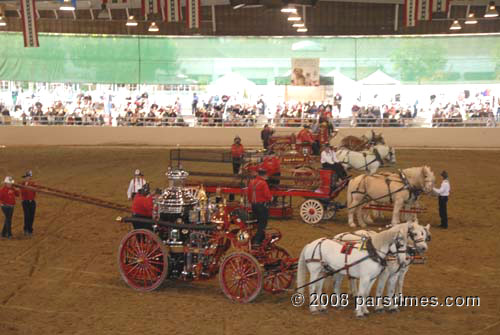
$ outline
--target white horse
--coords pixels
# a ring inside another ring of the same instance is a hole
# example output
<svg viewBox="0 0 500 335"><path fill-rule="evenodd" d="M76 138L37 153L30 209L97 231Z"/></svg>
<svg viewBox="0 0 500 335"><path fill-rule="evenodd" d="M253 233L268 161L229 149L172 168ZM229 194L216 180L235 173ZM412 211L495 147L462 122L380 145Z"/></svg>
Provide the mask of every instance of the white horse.
<svg viewBox="0 0 500 335"><path fill-rule="evenodd" d="M370 152L375 154L376 151L379 154L381 159L385 162L393 164L397 163L396 162L396 154L395 149L386 145L380 144L373 146L370 150Z"/></svg>
<svg viewBox="0 0 500 335"><path fill-rule="evenodd" d="M310 311L314 313L325 311L327 307L321 306L314 306L311 302L314 293L321 296L324 281L330 269L337 271L342 274L359 278L358 296L365 301L377 276L383 271L385 264L384 260L390 250L397 255L401 262L405 259L405 252L397 252L407 249L408 224L401 224L375 235L366 241L366 251L362 247L350 249L350 254L342 254L344 243L324 238L313 241L304 247L299 258L297 274L297 288L299 293L303 294L307 270L310 275L310 282L314 282L309 285ZM360 318L369 313L366 305L357 304L355 312L357 317Z"/></svg>
<svg viewBox="0 0 500 335"><path fill-rule="evenodd" d="M337 157L342 165L347 170L353 169L355 170L362 171L369 175L375 174L379 167L383 165L383 161L381 157L373 152L367 151L360 152L356 151L352 151L344 148L340 148L336 153Z"/></svg>
<svg viewBox="0 0 500 335"><path fill-rule="evenodd" d="M378 312L383 311L383 304L381 304L387 281L389 281L387 288L387 297L391 298L400 294L402 295L402 290L404 282L404 278L413 260L412 258L414 251L422 253L429 249L427 243L431 240L430 229L430 225L424 226L419 225L415 220L414 222L408 222L408 248L406 251L406 256L404 261L400 262L400 259L391 255L386 258L387 266L382 273L378 276L378 280L376 292L377 302L375 309ZM337 234L334 238L344 242L359 242L364 238L374 237L377 233L373 231L363 230L359 230L352 233ZM338 298L340 295L340 288L344 275L340 274L335 274L334 279L334 292ZM356 296L355 288L356 284L355 278L350 277L350 286L353 296ZM388 310L392 312L398 311L398 305L390 303Z"/></svg>
<svg viewBox="0 0 500 335"><path fill-rule="evenodd" d="M351 180L349 184L347 194L348 216L349 226L355 227L354 218L354 214L357 213L358 222L361 227L365 227L366 225L363 219L363 213L362 208L364 204L372 203L393 204L392 226L400 223L400 211L403 206L411 204L415 202L421 192L428 193L432 192L435 180L434 174L429 167L424 166L404 169L398 173L390 173L371 175L360 175Z"/></svg>

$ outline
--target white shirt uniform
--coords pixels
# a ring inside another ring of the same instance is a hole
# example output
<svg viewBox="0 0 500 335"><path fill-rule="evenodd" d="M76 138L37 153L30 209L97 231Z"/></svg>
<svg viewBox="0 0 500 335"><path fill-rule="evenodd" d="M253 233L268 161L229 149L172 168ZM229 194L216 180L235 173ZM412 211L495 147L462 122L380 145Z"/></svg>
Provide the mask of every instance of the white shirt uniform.
<svg viewBox="0 0 500 335"><path fill-rule="evenodd" d="M146 181L143 177L139 176L135 176L130 182L129 187L127 191L127 196L130 201L132 199L132 195L133 193L137 193L142 187L145 183L146 185Z"/></svg>
<svg viewBox="0 0 500 335"><path fill-rule="evenodd" d="M449 196L451 190L449 181L446 179L444 179L441 184L440 188L435 188L433 189L435 193L436 193L440 196Z"/></svg>
<svg viewBox="0 0 500 335"><path fill-rule="evenodd" d="M337 157L335 152L332 150L331 149L328 153L327 150L324 150L321 154L321 164L327 163L330 164L338 163L339 161Z"/></svg>

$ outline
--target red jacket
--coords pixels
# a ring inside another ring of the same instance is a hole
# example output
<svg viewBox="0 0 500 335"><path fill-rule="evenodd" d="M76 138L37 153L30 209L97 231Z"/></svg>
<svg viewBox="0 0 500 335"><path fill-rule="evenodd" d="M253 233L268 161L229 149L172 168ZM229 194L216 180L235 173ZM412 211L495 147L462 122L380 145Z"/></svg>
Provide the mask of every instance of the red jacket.
<svg viewBox="0 0 500 335"><path fill-rule="evenodd" d="M311 132L307 129L303 129L298 133L297 138L301 143L308 142L310 143L314 142Z"/></svg>
<svg viewBox="0 0 500 335"><path fill-rule="evenodd" d="M0 189L0 203L7 205L14 206L16 203L15 196L19 197L21 195L20 194L18 190L13 188L9 188L5 185L4 187Z"/></svg>
<svg viewBox="0 0 500 335"><path fill-rule="evenodd" d="M270 157L265 157L263 162L260 166L266 170L266 175L268 176L272 176L278 173L280 173L280 160L277 156L274 156Z"/></svg>
<svg viewBox="0 0 500 335"><path fill-rule="evenodd" d="M36 194L36 192L31 190L26 189L22 188L24 189L21 189L21 197L23 201L26 200L35 200ZM36 184L32 181L26 181L22 183L22 185L29 186L36 186Z"/></svg>
<svg viewBox="0 0 500 335"><path fill-rule="evenodd" d="M153 205L153 199L151 195L145 196L139 193L135 195L132 206L132 212L135 214L150 217L152 217Z"/></svg>
<svg viewBox="0 0 500 335"><path fill-rule="evenodd" d="M243 145L239 144L232 144L231 149L231 153L233 158L240 158L242 157L244 153L244 149Z"/></svg>
<svg viewBox="0 0 500 335"><path fill-rule="evenodd" d="M250 203L262 203L267 202L272 200L272 196L268 185L266 181L261 176L257 176L257 177L251 180L248 185L247 196Z"/></svg>

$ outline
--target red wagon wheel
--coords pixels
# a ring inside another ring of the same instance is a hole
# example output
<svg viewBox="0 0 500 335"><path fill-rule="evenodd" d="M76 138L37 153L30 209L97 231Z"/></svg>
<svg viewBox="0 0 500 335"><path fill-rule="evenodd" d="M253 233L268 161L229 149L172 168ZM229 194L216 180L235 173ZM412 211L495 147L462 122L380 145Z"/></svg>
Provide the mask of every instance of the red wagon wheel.
<svg viewBox="0 0 500 335"><path fill-rule="evenodd" d="M123 239L120 245L118 255L118 261L120 273L124 281L131 287L139 291L151 291L159 287L166 277L168 270L168 256L161 240L155 234L148 230L142 229L130 231Z"/></svg>
<svg viewBox="0 0 500 335"><path fill-rule="evenodd" d="M236 302L243 303L248 303L254 300L258 295L262 288L262 281L263 277L259 262L250 254L243 252L235 252L226 257L220 267L219 274L219 280L222 291L228 298Z"/></svg>
<svg viewBox="0 0 500 335"><path fill-rule="evenodd" d="M279 293L284 291L290 287L293 281L294 277L294 271L288 269L289 265L285 263L285 260L289 259L290 257L289 253L283 248L278 246L273 246L268 255L268 262L266 262L271 268L268 273L265 277L263 287L265 291L272 293ZM273 263L277 263L274 267Z"/></svg>

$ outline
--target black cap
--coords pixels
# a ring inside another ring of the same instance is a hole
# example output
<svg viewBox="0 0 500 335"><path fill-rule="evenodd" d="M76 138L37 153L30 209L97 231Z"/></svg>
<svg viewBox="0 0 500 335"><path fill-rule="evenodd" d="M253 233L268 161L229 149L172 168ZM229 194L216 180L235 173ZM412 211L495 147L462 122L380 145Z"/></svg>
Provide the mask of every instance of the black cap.
<svg viewBox="0 0 500 335"><path fill-rule="evenodd" d="M441 176L445 179L449 178L448 177L448 174L444 169L441 173Z"/></svg>

